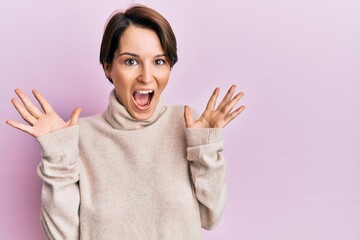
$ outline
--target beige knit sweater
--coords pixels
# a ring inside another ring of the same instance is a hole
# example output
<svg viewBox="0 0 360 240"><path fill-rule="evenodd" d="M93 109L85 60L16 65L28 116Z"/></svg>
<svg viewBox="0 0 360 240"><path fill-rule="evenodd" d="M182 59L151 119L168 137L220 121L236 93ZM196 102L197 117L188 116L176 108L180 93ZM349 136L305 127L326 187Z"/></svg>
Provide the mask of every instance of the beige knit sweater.
<svg viewBox="0 0 360 240"><path fill-rule="evenodd" d="M168 107L159 104L153 116L146 121L138 121L132 118L126 110L116 99L114 91L111 91L109 107L103 114L80 119L79 125L63 129L37 138L43 150L43 159L38 168L38 173L43 180L41 224L48 239L110 240L115 239L135 240L139 239L154 240L184 240L201 239L201 228L212 229L218 222L223 211L226 200L225 171L225 161L222 155L221 129L185 129L182 106Z"/></svg>

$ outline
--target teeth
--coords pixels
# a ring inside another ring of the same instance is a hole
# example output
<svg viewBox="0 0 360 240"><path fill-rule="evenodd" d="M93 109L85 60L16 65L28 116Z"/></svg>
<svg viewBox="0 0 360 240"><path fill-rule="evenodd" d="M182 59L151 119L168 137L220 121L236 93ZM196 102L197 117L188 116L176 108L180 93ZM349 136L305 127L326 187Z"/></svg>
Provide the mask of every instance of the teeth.
<svg viewBox="0 0 360 240"><path fill-rule="evenodd" d="M139 90L135 92L138 94L147 94L152 93L155 91L153 90Z"/></svg>

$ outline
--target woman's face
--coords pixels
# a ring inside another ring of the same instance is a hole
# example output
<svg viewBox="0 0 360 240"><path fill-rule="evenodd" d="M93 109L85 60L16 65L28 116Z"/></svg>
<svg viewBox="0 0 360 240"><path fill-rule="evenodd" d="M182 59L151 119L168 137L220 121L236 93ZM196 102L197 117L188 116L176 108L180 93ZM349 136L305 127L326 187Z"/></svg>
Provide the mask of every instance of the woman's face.
<svg viewBox="0 0 360 240"><path fill-rule="evenodd" d="M114 84L118 100L136 120L145 120L152 116L157 105L161 94L168 82L170 74L170 66L167 61L159 39L156 33L152 30L147 28L143 28L131 25L124 32L119 41L119 47L115 53L113 61L111 65L107 66L105 71L107 76L111 78Z"/></svg>

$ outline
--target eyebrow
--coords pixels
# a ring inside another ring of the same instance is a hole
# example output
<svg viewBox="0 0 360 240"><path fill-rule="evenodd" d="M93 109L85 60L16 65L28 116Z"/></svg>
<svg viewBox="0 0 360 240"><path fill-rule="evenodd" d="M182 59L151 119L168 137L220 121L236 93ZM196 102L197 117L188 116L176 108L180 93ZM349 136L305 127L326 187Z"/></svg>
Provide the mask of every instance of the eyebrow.
<svg viewBox="0 0 360 240"><path fill-rule="evenodd" d="M124 53L121 53L117 56L128 55L132 56L138 58L140 57L140 56L134 53L126 52L122 52Z"/></svg>
<svg viewBox="0 0 360 240"><path fill-rule="evenodd" d="M132 56L138 58L139 58L141 57L137 54L128 52L125 52L121 53L117 56L127 55ZM156 57L155 58L166 56L166 54L158 54L154 56Z"/></svg>

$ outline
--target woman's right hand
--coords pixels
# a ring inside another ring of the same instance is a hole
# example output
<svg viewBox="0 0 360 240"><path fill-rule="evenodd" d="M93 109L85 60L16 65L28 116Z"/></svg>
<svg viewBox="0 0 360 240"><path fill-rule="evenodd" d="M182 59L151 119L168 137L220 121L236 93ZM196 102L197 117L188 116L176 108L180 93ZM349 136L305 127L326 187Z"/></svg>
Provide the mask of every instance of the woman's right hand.
<svg viewBox="0 0 360 240"><path fill-rule="evenodd" d="M11 120L7 120L6 123L13 127L25 132L31 135L36 138L49 133L68 127L72 126L77 124L80 116L81 108L76 108L72 113L69 120L66 122L56 113L48 102L38 91L34 90L32 92L42 108L44 112L40 111L31 101L24 93L21 89L16 89L15 92L22 102L23 106L15 97L11 100L14 106L21 116L29 125L19 123L15 121Z"/></svg>

